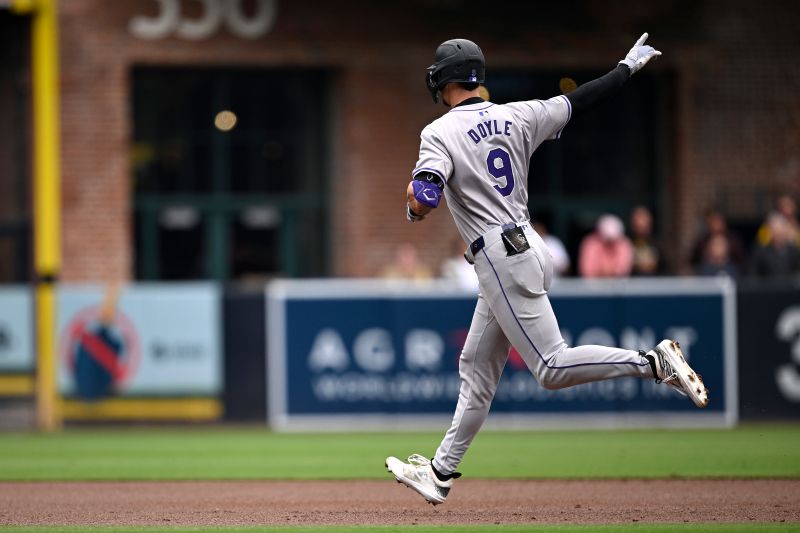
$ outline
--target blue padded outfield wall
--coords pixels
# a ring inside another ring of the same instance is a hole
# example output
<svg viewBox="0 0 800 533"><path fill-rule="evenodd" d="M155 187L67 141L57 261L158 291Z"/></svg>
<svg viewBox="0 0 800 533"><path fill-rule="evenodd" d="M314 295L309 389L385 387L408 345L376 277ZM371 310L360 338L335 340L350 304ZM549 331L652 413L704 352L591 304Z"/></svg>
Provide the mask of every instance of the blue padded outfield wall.
<svg viewBox="0 0 800 533"><path fill-rule="evenodd" d="M348 280L275 281L267 289L268 394L269 422L276 429L332 429L441 427L450 420L458 395L458 362L477 297L448 285ZM491 409L488 424L503 427L716 426L735 424L736 418L735 288L723 279L662 279L600 282L560 280L550 294L563 336L570 345L587 344L616 345L632 349L649 349L664 337L678 339L693 367L702 374L711 392L710 405L702 411L667 387L635 378L609 380L556 391L541 388L518 356L512 350Z"/></svg>

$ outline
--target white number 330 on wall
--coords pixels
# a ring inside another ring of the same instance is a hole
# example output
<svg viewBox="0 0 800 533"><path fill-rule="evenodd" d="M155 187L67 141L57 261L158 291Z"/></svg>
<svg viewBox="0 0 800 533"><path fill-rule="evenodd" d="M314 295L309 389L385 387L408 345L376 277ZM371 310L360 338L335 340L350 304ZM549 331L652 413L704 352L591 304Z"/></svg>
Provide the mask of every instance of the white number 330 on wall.
<svg viewBox="0 0 800 533"><path fill-rule="evenodd" d="M184 18L181 13L181 0L156 0L159 6L159 12L155 17L137 16L129 22L129 31L135 36L142 39L159 39L168 37L174 34L187 40L200 40L212 37L223 23L233 35L246 39L256 39L268 33L274 24L277 12L277 0L254 0L255 8L251 16L244 13L241 0L191 0L202 4L201 16L194 18Z"/></svg>

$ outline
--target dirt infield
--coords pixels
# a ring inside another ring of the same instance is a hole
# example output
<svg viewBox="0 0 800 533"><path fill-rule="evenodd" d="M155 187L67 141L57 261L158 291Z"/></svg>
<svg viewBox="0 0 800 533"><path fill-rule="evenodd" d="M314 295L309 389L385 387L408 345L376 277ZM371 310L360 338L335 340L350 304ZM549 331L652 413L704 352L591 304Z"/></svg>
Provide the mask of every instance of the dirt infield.
<svg viewBox="0 0 800 533"><path fill-rule="evenodd" d="M416 494L387 477L386 481L312 481L128 482L0 483L0 525L342 525L465 524L687 522L800 522L800 480L742 480L570 481L533 481L461 480L456 484L447 503L435 508L427 504Z"/></svg>

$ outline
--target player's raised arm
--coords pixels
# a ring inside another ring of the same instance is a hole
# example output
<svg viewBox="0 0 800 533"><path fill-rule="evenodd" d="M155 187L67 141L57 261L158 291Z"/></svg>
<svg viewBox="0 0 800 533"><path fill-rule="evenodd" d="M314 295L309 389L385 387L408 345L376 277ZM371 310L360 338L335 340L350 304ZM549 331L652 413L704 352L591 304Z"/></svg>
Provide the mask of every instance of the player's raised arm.
<svg viewBox="0 0 800 533"><path fill-rule="evenodd" d="M573 113L582 111L591 107L599 101L612 95L622 87L629 77L645 66L650 59L661 55L661 52L648 45L644 44L648 37L648 33L644 33L636 42L624 59L619 62L615 69L601 77L582 85L573 91L566 95L571 104Z"/></svg>

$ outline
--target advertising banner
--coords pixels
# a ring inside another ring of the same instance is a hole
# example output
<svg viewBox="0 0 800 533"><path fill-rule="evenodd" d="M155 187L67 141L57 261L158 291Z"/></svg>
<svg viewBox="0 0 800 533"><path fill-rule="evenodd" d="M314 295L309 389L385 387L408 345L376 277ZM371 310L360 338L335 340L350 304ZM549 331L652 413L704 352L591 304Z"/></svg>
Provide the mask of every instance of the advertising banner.
<svg viewBox="0 0 800 533"><path fill-rule="evenodd" d="M121 291L97 286L62 286L58 292L59 370L60 390L62 394L92 400L110 396L217 396L222 390L222 360L220 330L220 289L213 284L193 284L140 284L124 287Z"/></svg>
<svg viewBox="0 0 800 533"><path fill-rule="evenodd" d="M767 285L741 286L738 295L738 324L740 355L739 361L740 385L740 409L742 417L752 420L763 420L767 418L800 418L800 287L787 285Z"/></svg>
<svg viewBox="0 0 800 533"><path fill-rule="evenodd" d="M272 282L267 291L268 390L269 422L275 429L394 427L414 427L446 423L454 409L459 390L458 361L468 330L477 297L449 286L376 281L319 280ZM630 378L603 381L555 391L540 387L518 354L512 350L494 400L489 421L501 426L589 426L730 425L736 421L734 287L724 280L665 279L594 282L559 280L550 295L563 336L569 345L597 344L648 350L663 338L677 339L694 368L702 373L713 397L705 410L697 409L692 402L653 380Z"/></svg>
<svg viewBox="0 0 800 533"><path fill-rule="evenodd" d="M33 338L33 310L32 291L26 287L2 287L0 291L0 373L32 373L35 368L35 358Z"/></svg>

